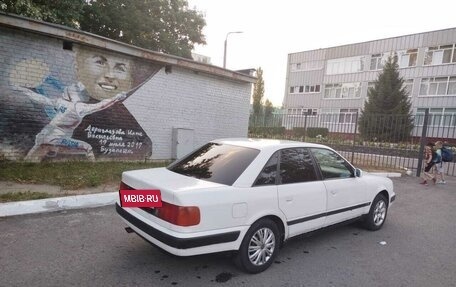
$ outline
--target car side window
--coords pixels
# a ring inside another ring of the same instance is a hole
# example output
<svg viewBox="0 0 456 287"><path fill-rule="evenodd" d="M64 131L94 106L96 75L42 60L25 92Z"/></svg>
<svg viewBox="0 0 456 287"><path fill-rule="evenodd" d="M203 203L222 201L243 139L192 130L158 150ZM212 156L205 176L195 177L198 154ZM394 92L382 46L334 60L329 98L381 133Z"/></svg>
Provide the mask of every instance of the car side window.
<svg viewBox="0 0 456 287"><path fill-rule="evenodd" d="M317 180L317 176L314 167L312 158L308 150L304 148L293 148L281 150L280 163L280 175L281 183L284 184L304 182L313 181Z"/></svg>
<svg viewBox="0 0 456 287"><path fill-rule="evenodd" d="M259 175L256 181L255 182L254 186L269 185L276 185L277 169L279 153L280 152L275 152L277 153L273 154Z"/></svg>
<svg viewBox="0 0 456 287"><path fill-rule="evenodd" d="M340 155L330 150L319 148L311 148L311 151L319 165L323 178L323 179L344 178L353 177L354 175L353 170L349 163L343 159Z"/></svg>

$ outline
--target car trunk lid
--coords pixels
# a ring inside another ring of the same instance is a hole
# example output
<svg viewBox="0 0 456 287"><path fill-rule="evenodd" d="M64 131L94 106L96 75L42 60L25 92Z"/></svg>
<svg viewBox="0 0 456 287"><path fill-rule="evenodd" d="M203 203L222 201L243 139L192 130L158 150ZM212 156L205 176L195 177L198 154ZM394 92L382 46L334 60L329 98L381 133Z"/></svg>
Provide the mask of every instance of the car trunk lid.
<svg viewBox="0 0 456 287"><path fill-rule="evenodd" d="M220 187L224 185L186 176L170 171L165 168L154 168L152 169L145 169L141 170L127 171L122 174L122 182L134 189L157 189L161 191L162 200L171 203L175 203L174 196L178 193L199 189L214 188Z"/></svg>

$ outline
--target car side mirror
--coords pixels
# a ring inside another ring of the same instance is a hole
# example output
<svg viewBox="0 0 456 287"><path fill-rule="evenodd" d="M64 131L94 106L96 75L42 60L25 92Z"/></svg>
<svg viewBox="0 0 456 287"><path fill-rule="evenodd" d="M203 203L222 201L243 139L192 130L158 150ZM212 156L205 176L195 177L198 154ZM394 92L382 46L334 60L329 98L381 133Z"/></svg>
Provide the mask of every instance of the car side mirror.
<svg viewBox="0 0 456 287"><path fill-rule="evenodd" d="M362 177L363 173L363 171L361 169L357 168L355 170L355 176L358 177Z"/></svg>

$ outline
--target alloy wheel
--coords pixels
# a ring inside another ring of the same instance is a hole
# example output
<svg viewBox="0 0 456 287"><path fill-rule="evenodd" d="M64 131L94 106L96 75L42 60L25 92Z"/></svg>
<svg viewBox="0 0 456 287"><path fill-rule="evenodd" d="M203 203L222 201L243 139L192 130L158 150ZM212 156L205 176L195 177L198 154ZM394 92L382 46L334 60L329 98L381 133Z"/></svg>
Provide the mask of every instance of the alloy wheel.
<svg viewBox="0 0 456 287"><path fill-rule="evenodd" d="M377 203L374 210L373 215L374 224L377 226L381 225L385 219L386 215L386 209L387 211L386 204L383 200L381 200L377 202Z"/></svg>
<svg viewBox="0 0 456 287"><path fill-rule="evenodd" d="M261 266L270 260L276 246L276 239L274 234L272 230L266 227L263 227L255 232L255 234L251 237L248 248L248 256L251 263L257 266Z"/></svg>

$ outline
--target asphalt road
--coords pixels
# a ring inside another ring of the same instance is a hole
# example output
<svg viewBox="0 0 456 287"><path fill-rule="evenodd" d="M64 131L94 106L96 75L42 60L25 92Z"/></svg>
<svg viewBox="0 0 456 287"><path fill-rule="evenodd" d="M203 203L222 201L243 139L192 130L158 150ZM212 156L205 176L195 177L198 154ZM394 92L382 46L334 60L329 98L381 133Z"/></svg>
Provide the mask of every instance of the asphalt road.
<svg viewBox="0 0 456 287"><path fill-rule="evenodd" d="M456 286L456 180L450 179L446 186L420 186L416 177L394 179L398 197L382 230L375 232L365 231L356 224L341 226L289 241L284 247L273 265L265 272L255 275L246 274L236 269L226 254L209 255L186 258L179 258L163 253L134 234L127 234L124 230L124 225L112 206L100 208L35 215L0 218L0 286L373 286Z"/></svg>

